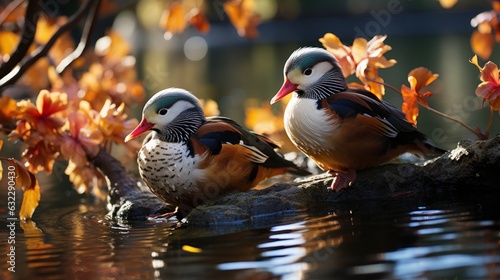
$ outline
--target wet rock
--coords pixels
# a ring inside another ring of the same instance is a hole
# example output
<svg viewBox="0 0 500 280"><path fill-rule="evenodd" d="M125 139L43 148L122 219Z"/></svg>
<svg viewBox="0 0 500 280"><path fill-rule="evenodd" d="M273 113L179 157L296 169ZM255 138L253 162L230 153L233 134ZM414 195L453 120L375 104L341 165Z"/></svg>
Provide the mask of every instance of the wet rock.
<svg viewBox="0 0 500 280"><path fill-rule="evenodd" d="M211 226L229 224L249 224L264 219L270 219L295 213L322 203L332 203L351 200L370 200L412 195L417 197L423 194L432 194L436 192L450 192L465 191L500 188L500 135L490 140L482 141L461 141L456 148L437 158L422 164L404 163L383 165L358 173L357 179L351 187L335 192L330 190L332 177L327 174L321 174L297 179L290 183L281 182L262 190L251 190L243 193L237 192L225 194L208 201L194 209L187 217L190 225ZM110 216L116 219L140 219L146 216L172 211L174 206L166 204L151 193L138 186L137 182L121 171L104 169L103 171L112 182L110 190ZM95 162L109 166L109 159L105 158Z"/></svg>
<svg viewBox="0 0 500 280"><path fill-rule="evenodd" d="M91 161L107 178L109 182L108 189L108 216L120 223L129 220L142 220L149 216L174 211L175 207L166 203L148 190L147 187L128 174L122 164L104 150L101 150Z"/></svg>
<svg viewBox="0 0 500 280"><path fill-rule="evenodd" d="M224 206L231 207L237 206L239 215L249 217L247 221L260 218L255 214L279 216L287 211L295 211L323 203L330 203L353 200L367 200L389 198L401 196L429 194L437 192L469 191L473 188L500 189L500 135L490 140L484 141L461 141L456 148L437 158L420 165L410 163L388 164L369 169L358 173L357 179L351 187L335 192L330 189L332 178L329 174L321 174L298 179L290 183L278 183L264 190L254 190L244 193L235 193L227 194L198 207L198 211L191 213L187 218L191 224L200 225L212 225L228 222L219 211L225 211Z"/></svg>

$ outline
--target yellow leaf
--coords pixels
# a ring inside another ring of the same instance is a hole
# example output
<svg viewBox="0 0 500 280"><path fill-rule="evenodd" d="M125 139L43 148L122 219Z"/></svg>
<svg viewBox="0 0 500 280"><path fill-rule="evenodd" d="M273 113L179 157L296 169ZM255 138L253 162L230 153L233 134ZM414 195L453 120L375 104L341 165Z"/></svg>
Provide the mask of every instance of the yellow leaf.
<svg viewBox="0 0 500 280"><path fill-rule="evenodd" d="M24 194L23 195L23 199L19 214L20 219L23 220L30 219L32 216L39 203L40 199L40 188L38 183L34 177L33 175L34 185L34 187L25 190ZM32 175L34 174L29 173Z"/></svg>
<svg viewBox="0 0 500 280"><path fill-rule="evenodd" d="M200 102L202 106L205 116L216 116L220 114L220 111L219 111L217 102L211 99L207 99L205 100L201 99Z"/></svg>
<svg viewBox="0 0 500 280"><path fill-rule="evenodd" d="M168 9L164 11L160 20L160 27L164 29L170 35L178 33L182 33L185 29L187 25L185 15L186 14L184 8L182 4L177 2L173 2Z"/></svg>
<svg viewBox="0 0 500 280"><path fill-rule="evenodd" d="M493 37L491 33L482 33L476 30L472 33L470 41L471 47L474 53L476 53L479 57L483 59L487 59L489 58L491 54L493 49L494 41Z"/></svg>
<svg viewBox="0 0 500 280"><path fill-rule="evenodd" d="M10 55L13 51L15 47L16 47L19 40L19 36L15 33L10 31L6 31L2 30L1 32L0 30L0 54L3 55Z"/></svg>
<svg viewBox="0 0 500 280"><path fill-rule="evenodd" d="M14 167L12 171L16 173L16 184L22 187L24 191L23 199L21 207L19 214L21 220L25 220L31 218L34 211L38 205L40 198L40 189L37 181L33 173L32 173L19 161L15 159L9 159L10 164Z"/></svg>

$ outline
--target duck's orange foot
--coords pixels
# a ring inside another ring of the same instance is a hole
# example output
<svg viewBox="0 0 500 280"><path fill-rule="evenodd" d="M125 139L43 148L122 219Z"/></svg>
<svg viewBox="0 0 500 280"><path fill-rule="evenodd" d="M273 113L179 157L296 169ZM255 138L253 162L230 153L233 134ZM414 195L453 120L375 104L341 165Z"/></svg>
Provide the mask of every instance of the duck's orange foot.
<svg viewBox="0 0 500 280"><path fill-rule="evenodd" d="M178 207L176 207L174 211L161 214L157 215L151 215L146 218L148 219L168 219L172 217L177 215L178 211Z"/></svg>
<svg viewBox="0 0 500 280"><path fill-rule="evenodd" d="M338 171L330 170L327 172L333 176L334 176L333 183L332 181L331 187L332 191L340 191L341 189L349 187L355 180L356 178L356 172L354 169L350 169L346 171Z"/></svg>

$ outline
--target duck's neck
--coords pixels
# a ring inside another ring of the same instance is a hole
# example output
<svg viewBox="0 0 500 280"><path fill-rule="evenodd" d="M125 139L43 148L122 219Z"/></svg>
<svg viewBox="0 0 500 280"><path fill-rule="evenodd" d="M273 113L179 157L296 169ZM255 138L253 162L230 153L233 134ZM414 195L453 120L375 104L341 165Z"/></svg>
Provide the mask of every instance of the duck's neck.
<svg viewBox="0 0 500 280"><path fill-rule="evenodd" d="M187 143L192 135L201 127L206 120L202 112L198 110L187 110L182 113L173 121L161 131L158 131L158 135L159 139L166 142L181 143Z"/></svg>

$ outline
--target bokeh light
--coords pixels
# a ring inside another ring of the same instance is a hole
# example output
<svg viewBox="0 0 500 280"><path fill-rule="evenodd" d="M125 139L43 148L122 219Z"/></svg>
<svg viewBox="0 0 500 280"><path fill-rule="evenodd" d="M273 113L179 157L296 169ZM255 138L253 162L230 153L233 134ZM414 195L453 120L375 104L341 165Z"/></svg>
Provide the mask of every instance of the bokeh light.
<svg viewBox="0 0 500 280"><path fill-rule="evenodd" d="M184 45L184 53L187 58L192 61L198 61L202 59L206 56L208 50L208 46L206 40L202 37L198 36L194 36L186 40L186 41Z"/></svg>

